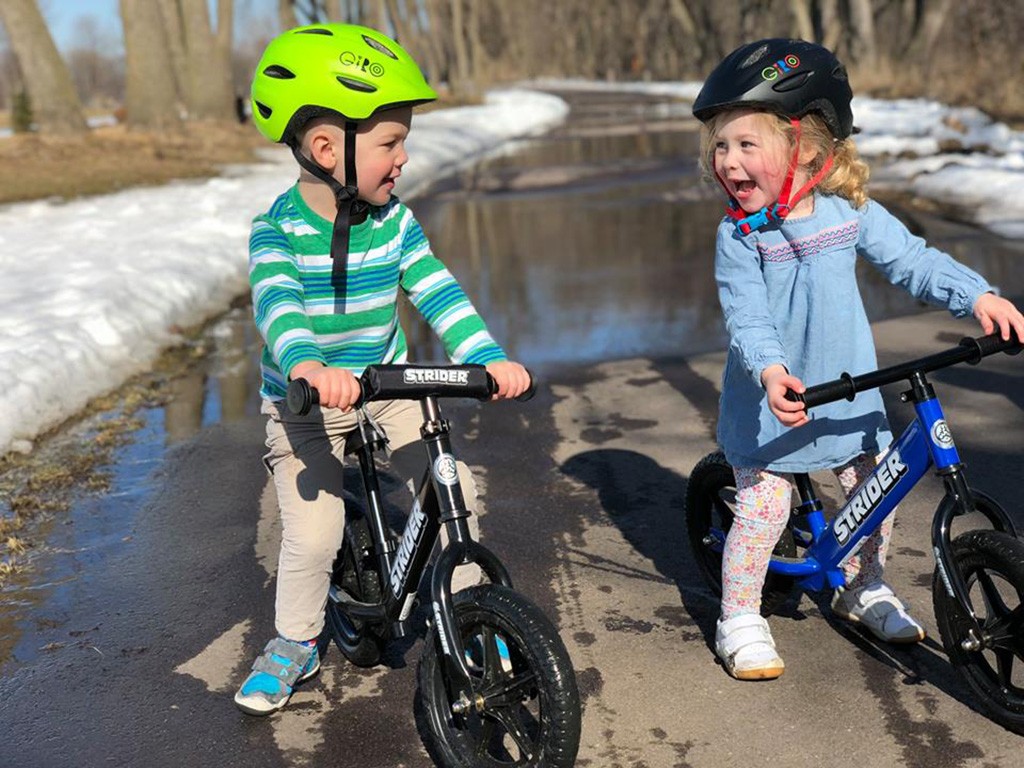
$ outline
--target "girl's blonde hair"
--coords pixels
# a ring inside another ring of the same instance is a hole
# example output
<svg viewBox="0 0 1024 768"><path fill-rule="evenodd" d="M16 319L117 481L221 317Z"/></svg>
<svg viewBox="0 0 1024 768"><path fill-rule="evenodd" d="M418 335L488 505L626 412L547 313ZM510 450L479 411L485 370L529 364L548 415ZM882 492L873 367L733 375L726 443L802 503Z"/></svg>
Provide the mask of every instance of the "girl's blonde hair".
<svg viewBox="0 0 1024 768"><path fill-rule="evenodd" d="M814 188L824 194L833 194L849 200L856 209L868 202L867 183L870 169L860 158L852 138L836 140L822 117L811 112L800 119L801 131L800 146L802 155L807 156L808 151L813 150L813 156L803 167L809 178L819 172L830 152L833 157L833 164L827 175ZM736 110L727 110L715 114L702 125L699 162L704 178L710 181L717 181L714 169L715 138L719 128L727 118L735 115ZM791 153L795 145L795 131L788 119L770 111L762 111L765 125L784 141Z"/></svg>

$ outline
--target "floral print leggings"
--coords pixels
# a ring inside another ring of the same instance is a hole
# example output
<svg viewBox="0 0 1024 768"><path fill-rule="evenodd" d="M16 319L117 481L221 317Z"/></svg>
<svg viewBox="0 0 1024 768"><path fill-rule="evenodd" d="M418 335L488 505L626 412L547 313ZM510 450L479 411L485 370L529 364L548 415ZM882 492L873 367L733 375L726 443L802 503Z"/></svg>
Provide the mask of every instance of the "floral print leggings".
<svg viewBox="0 0 1024 768"><path fill-rule="evenodd" d="M759 612L762 588L773 548L784 530L790 513L792 485L787 477L765 469L736 467L735 472L737 492L735 518L726 540L723 555L721 620L725 621L739 615ZM859 551L844 564L843 568L848 588L856 588L881 579L895 515L890 514L879 528L865 540ZM847 497L868 476L877 464L877 457L864 454L833 470Z"/></svg>

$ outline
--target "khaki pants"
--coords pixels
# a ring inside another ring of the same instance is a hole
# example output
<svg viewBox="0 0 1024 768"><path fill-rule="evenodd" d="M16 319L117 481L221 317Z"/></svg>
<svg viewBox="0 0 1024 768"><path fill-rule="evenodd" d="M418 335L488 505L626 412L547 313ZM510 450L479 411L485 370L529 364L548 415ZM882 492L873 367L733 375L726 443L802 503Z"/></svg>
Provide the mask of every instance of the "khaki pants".
<svg viewBox="0 0 1024 768"><path fill-rule="evenodd" d="M282 521L282 540L277 573L276 630L285 639L301 641L319 636L323 628L331 569L344 532L345 516L342 463L345 447L345 435L358 425L356 412L342 413L340 409L314 407L307 416L291 415L284 403L263 402L262 412L268 416L265 464L273 475ZM391 472L404 481L417 482L427 470L427 453L419 441L422 412L418 402L397 400L370 403L366 409L389 437ZM458 471L467 508L475 513L478 509L475 483L466 465L458 461ZM479 581L479 567L472 565L458 567L452 581L453 592ZM468 520L474 536L479 535L476 515ZM361 488L348 490L349 495L362 494Z"/></svg>

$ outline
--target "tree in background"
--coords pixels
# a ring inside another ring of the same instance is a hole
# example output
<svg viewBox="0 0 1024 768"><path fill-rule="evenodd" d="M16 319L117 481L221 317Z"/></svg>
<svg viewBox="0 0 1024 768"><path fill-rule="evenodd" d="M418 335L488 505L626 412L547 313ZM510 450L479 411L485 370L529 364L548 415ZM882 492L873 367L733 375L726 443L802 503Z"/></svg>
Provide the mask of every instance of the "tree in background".
<svg viewBox="0 0 1024 768"><path fill-rule="evenodd" d="M34 121L40 133L65 134L85 134L88 128L80 102L68 70L55 45L35 0L0 0L0 18L7 32L10 47L17 61L25 91L28 95Z"/></svg>
<svg viewBox="0 0 1024 768"><path fill-rule="evenodd" d="M181 38L174 43L184 54L184 66L180 79L184 86L184 96L190 118L196 119L233 120L235 95L231 77L231 65L233 14L233 0L217 0L217 29L212 29L207 0L161 0L165 18L177 12L181 23L168 29L180 30Z"/></svg>
<svg viewBox="0 0 1024 768"><path fill-rule="evenodd" d="M121 105L124 88L124 62L119 39L114 39L112 33L101 28L94 17L82 16L76 20L71 46L64 52L78 95L86 108L97 108L112 111Z"/></svg>
<svg viewBox="0 0 1024 768"><path fill-rule="evenodd" d="M151 0L119 0L125 41L125 110L126 122L130 128L150 130L177 130L182 126L178 91L175 82L169 46L164 30L159 9Z"/></svg>

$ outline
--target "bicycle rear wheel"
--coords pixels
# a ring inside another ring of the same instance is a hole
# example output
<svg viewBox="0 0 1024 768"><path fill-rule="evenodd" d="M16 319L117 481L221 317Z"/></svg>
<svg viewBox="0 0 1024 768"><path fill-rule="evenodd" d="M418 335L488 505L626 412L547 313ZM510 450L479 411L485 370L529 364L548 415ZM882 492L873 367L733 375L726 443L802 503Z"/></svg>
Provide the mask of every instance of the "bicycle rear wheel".
<svg viewBox="0 0 1024 768"><path fill-rule="evenodd" d="M942 641L951 662L976 696L979 708L994 721L1014 732L1024 735L1024 542L1008 534L990 530L978 530L964 533L952 542L954 563L965 581L972 606L982 627L984 642L981 650L969 650L962 644L968 638L963 626L954 621L956 602L946 591L938 568L933 578L933 604Z"/></svg>
<svg viewBox="0 0 1024 768"><path fill-rule="evenodd" d="M434 627L428 632L418 672L417 718L429 753L437 764L455 768L511 766L543 766L547 768L569 768L574 764L581 732L580 701L571 662L557 631L544 614L524 597L500 585L481 585L455 594L455 614L476 691L486 704L461 715L453 712L452 697Z"/></svg>
<svg viewBox="0 0 1024 768"><path fill-rule="evenodd" d="M685 502L685 518L690 546L702 575L715 594L720 597L722 593L722 546L735 517L736 487L734 472L723 453L717 452L704 457L695 467L688 480ZM766 576L761 598L761 614L767 616L779 609L792 592L795 583L794 579L769 572ZM795 541L791 531L787 527L773 551L773 555L794 558L797 554Z"/></svg>
<svg viewBox="0 0 1024 768"><path fill-rule="evenodd" d="M346 524L344 538L335 563L331 581L332 585L340 587L353 598L361 602L375 603L381 600L381 579L376 559L373 555L373 543L367 518L353 516ZM328 599L326 610L326 624L333 642L350 662L361 667L372 667L379 663L386 643L385 628L360 621L349 616L332 600Z"/></svg>

